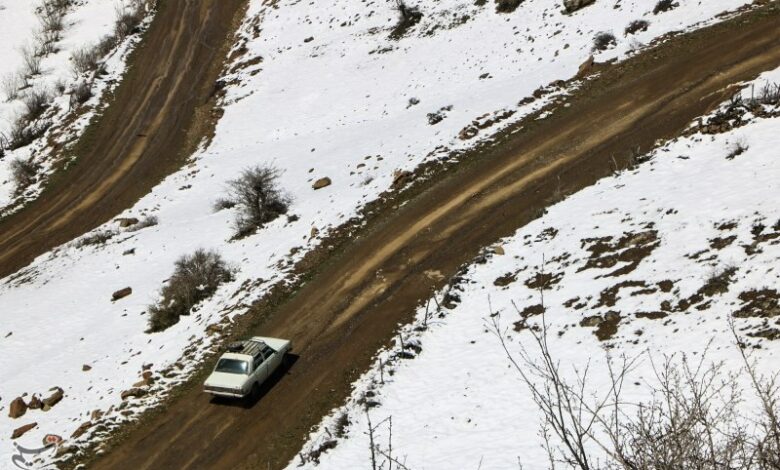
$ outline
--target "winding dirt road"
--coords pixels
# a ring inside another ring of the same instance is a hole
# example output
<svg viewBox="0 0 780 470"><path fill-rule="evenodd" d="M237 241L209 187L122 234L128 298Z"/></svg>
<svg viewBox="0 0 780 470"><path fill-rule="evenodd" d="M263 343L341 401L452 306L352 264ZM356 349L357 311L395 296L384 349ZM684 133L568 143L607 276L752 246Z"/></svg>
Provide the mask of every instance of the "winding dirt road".
<svg viewBox="0 0 780 470"><path fill-rule="evenodd" d="M49 188L35 202L0 223L0 279L31 263L34 258L106 222L146 194L164 177L179 168L191 145L191 132L202 125L212 105L210 99L228 48L232 43L234 30L241 18L245 2L241 0L164 0L159 3L159 9L141 44L130 56L130 68L116 91L112 102L101 118L89 127L77 144L74 152L78 157L75 165L54 177Z"/></svg>
<svg viewBox="0 0 780 470"><path fill-rule="evenodd" d="M590 185L613 170L613 159L624 165L634 147L651 148L656 140L675 137L693 120L730 95L729 85L755 77L759 72L780 66L780 7L774 3L757 12L670 41L621 65L605 68L601 76L577 92L568 108L560 108L549 119L524 123L522 130L502 136L501 144L470 159L399 209L390 210L326 264L291 298L271 311L255 312L262 320L249 329L254 333L292 338L299 358L252 407L212 402L197 386L187 389L161 413L139 423L105 456L90 464L95 469L176 469L281 468L294 457L310 427L348 395L350 382L369 365L372 354L389 340L396 325L409 320L415 307L446 281L432 279L424 273L438 270L446 280L484 248L533 219L559 192L569 193Z"/></svg>

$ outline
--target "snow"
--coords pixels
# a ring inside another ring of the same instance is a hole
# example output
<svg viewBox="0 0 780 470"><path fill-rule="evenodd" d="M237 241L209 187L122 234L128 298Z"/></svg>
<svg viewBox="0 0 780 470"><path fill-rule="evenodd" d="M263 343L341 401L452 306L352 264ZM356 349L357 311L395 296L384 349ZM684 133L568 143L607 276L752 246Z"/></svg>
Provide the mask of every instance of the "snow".
<svg viewBox="0 0 780 470"><path fill-rule="evenodd" d="M337 0L324 7L282 0L274 9L252 1L235 51L245 44L248 53L236 59L236 70L226 75L225 111L211 143L203 146L183 169L171 176L120 217L155 215L160 224L131 233L112 222L96 230L118 232L104 245L78 246L77 240L60 247L0 283L0 374L3 378L1 412L15 396L35 393L45 397L52 386L64 388L65 399L46 413L32 410L21 419L0 418L1 437L25 423L37 420L39 426L17 441L36 444L46 432L68 437L97 409L107 413L102 421L110 428L156 404L170 387L188 376L217 338L206 333L207 326L230 320L287 275L289 265L319 243L322 235L357 214L360 207L390 187L394 173L471 146L508 124L542 107L555 93L521 106L517 103L554 80L571 78L591 52L594 33L619 26L617 47L595 55L598 61L625 56L638 46L671 31L693 28L714 21L715 15L750 2L729 0L688 3L655 17L646 1L623 1L617 10L611 2L599 2L573 15L562 15L560 6L544 0L526 0L514 14L497 14L491 2L480 8L465 0L420 3L424 20L398 42L388 38L397 16L388 3ZM200 247L217 249L238 270L235 278L189 316L162 333L146 334L146 307L155 301L177 258ZM213 211L213 204L244 168L258 164L275 166L281 170L280 185L294 198L290 213L299 217L296 222L281 217L253 236L232 242L234 210ZM503 406L466 399L459 381L443 401L438 389L433 403L469 404L457 413L431 407L426 418L445 447L413 445L412 434L399 433L399 445L419 463L444 465L459 435L476 425L449 416L464 416L463 410L480 410L506 424ZM478 347L496 347L481 331L485 298L481 293L464 303L425 339L425 352L409 369L431 357L427 373L455 359L434 355L436 340L442 353L448 347L446 330L469 332ZM492 359L484 371L462 369L475 391L468 397L483 397L484 388L482 372L492 371L508 383L517 381L505 370L506 362L484 350ZM515 111L513 116L468 141L457 137L462 129L485 114ZM150 364L157 380L147 398L123 402L119 395L139 380L143 366ZM334 462L358 462L362 445L357 431L326 457ZM507 250L506 265L480 268L474 273L490 280L522 254L538 264L540 249L528 254L518 246ZM415 394L433 393L434 378L414 369L404 380L403 369L394 381L416 382ZM377 412L398 409L397 419L415 420L397 403L415 398L390 384L388 392L397 402L386 401ZM622 37L622 27L640 16L650 19L650 29L632 38ZM759 158L761 133L749 153L730 163L729 169L751 171L741 165ZM560 228L558 249L569 248L575 235ZM130 285L133 295L112 303L111 293ZM322 176L332 178L333 185L316 191L310 185ZM431 126L428 115L452 106L441 122ZM616 189L603 183L586 193L610 194ZM0 447L0 461L7 461L14 450L8 444ZM571 332L592 349L590 332ZM592 279L580 287L598 289L604 281ZM80 442L106 435L101 432L70 440ZM597 198L581 203L593 211ZM539 221L522 233L539 232ZM615 221L604 215L603 231ZM28 373L27 363L46 373ZM312 228L319 229L321 237L310 238ZM506 309L499 296L496 291L495 305ZM691 279L679 289L691 288Z"/></svg>
<svg viewBox="0 0 780 470"><path fill-rule="evenodd" d="M392 416L392 442L395 457L413 469L497 468L549 468L539 431L542 418L519 374L511 365L493 329L491 314L497 313L511 351L518 359L522 347L535 352L530 332L513 330L522 310L540 303L540 293L525 284L541 271L561 277L543 296L551 348L569 381L590 363L589 392L603 394L609 387L605 344L613 357L623 354L640 360L628 378L627 402L649 400L649 384L654 384L653 357L657 366L663 355L699 359L706 351L706 363L724 361L728 370L739 370L742 366L727 319L744 304L738 295L756 289L776 289L780 278L780 237L761 244L757 253L749 249L758 238L753 231L758 224L766 225L764 234L780 233L780 211L773 197L780 188L777 149L780 144L780 119L771 117L721 135L681 137L654 151L650 162L599 182L550 208L548 213L499 243L505 255L494 254L487 263L470 267L457 293L462 301L442 318L433 315L426 332L416 332L426 314L421 307L416 324L401 329L406 342L423 348L414 360L393 360L400 346L380 352L373 368L357 381L350 400L324 420L302 452L303 456L331 439L346 414L350 424L335 448L300 467L298 457L287 468L364 468L371 465L364 403L367 395L380 405L370 410L372 425L385 421L374 437L386 450L389 440L388 418ZM658 245L631 273L615 276L608 275L626 265L625 261L610 267L584 269L591 255L589 239L640 233L657 230ZM662 319L638 318L637 313L662 311L663 300L674 305L696 293L709 279L729 268L736 271L727 291ZM767 327L766 320L740 317L736 324L744 341L763 346L752 353L762 372L774 373L780 344L746 336ZM606 343L598 341L592 328L578 326L584 318L613 311L622 315L617 334ZM614 305L598 305L605 290L629 280L646 284L622 289ZM733 142L744 141L750 149L733 159L726 159ZM494 285L495 278L513 272L518 280L504 287ZM710 246L713 239L736 236L729 246L719 249ZM780 69L758 78L756 87L780 77ZM656 286L665 280L675 283L668 293ZM380 359L385 365L383 385L379 370ZM531 317L528 323L539 325L540 317ZM640 292L650 286L652 293Z"/></svg>

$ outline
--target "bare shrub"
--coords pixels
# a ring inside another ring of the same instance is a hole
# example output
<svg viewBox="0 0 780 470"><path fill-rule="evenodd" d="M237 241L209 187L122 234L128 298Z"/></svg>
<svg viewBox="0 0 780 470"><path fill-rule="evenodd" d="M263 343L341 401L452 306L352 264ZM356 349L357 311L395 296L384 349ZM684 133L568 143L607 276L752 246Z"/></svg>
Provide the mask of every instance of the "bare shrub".
<svg viewBox="0 0 780 470"><path fill-rule="evenodd" d="M660 13L670 11L680 5L673 0L659 0L654 7L653 12L656 15Z"/></svg>
<svg viewBox="0 0 780 470"><path fill-rule="evenodd" d="M97 52L95 46L90 47L85 47L77 50L72 53L71 58L72 66L74 73L78 75L91 72L97 69L100 57Z"/></svg>
<svg viewBox="0 0 780 470"><path fill-rule="evenodd" d="M49 103L51 99L51 95L49 91L45 89L36 89L27 94L23 100L25 107L25 112L22 117L25 121L30 122L34 121L40 117L45 111L49 107Z"/></svg>
<svg viewBox="0 0 780 470"><path fill-rule="evenodd" d="M752 97L748 99L746 104L749 106L766 105L773 106L780 105L780 84L774 83L766 83L757 93L753 93Z"/></svg>
<svg viewBox="0 0 780 470"><path fill-rule="evenodd" d="M159 221L157 216L153 215L149 215L137 223L131 226L126 230L129 232L133 232L141 230L145 228L154 226L158 225Z"/></svg>
<svg viewBox="0 0 780 470"><path fill-rule="evenodd" d="M736 140L729 145L728 152L729 152L725 159L729 160L733 160L737 156L741 155L749 149L748 145L744 139L741 138Z"/></svg>
<svg viewBox="0 0 780 470"><path fill-rule="evenodd" d="M421 21L423 15L422 14L417 7L409 7L404 0L395 0L395 7L399 14L399 20L390 35L390 39L400 39L413 27Z"/></svg>
<svg viewBox="0 0 780 470"><path fill-rule="evenodd" d="M217 252L200 249L189 255L185 255L176 261L174 272L161 292L161 300L149 308L150 317L148 332L156 332L164 330L177 323L182 315L188 315L193 307L198 303L212 296L216 291L219 285L232 279L232 274L226 263Z"/></svg>
<svg viewBox="0 0 780 470"><path fill-rule="evenodd" d="M536 355L521 346L517 360L504 339L506 335L494 315L492 327L512 365L522 378L543 416L541 432L550 463L583 470L602 468L628 470L698 469L703 470L738 469L778 469L780 464L780 427L778 420L780 392L776 375L767 378L758 375L753 363L746 356L733 324L730 324L745 366L739 373L726 372L723 363L708 363L707 350L693 363L687 356L665 356L661 363L649 356L655 374L651 398L648 402L630 403L623 396L624 385L638 358L629 359L624 356L617 361L608 355L606 363L610 380L596 395L589 393L588 366L568 377L561 370L561 364L549 349L547 324L542 313L541 327L528 329ZM762 408L752 420L742 406L745 391L739 385L739 378L747 378ZM592 449L601 449L603 456L595 456Z"/></svg>
<svg viewBox="0 0 780 470"><path fill-rule="evenodd" d="M594 50L603 51L617 44L615 36L610 32L599 32L594 38Z"/></svg>
<svg viewBox="0 0 780 470"><path fill-rule="evenodd" d="M35 182L38 168L33 161L19 158L15 158L10 163L11 176L17 193L21 192Z"/></svg>
<svg viewBox="0 0 780 470"><path fill-rule="evenodd" d="M117 232L109 230L101 230L92 234L82 237L76 244L76 248L81 248L87 246L92 246L103 245L115 236L117 235Z"/></svg>
<svg viewBox="0 0 780 470"><path fill-rule="evenodd" d="M53 31L42 31L35 34L35 39L36 45L35 54L40 57L43 57L50 54L58 52L56 44L61 39L59 32Z"/></svg>
<svg viewBox="0 0 780 470"><path fill-rule="evenodd" d="M237 238L249 235L269 222L286 213L291 200L278 186L279 169L268 167L257 166L243 170L239 178L229 182L228 197L217 203L223 208L231 203L238 208L238 215L235 221L236 233Z"/></svg>
<svg viewBox="0 0 780 470"><path fill-rule="evenodd" d="M82 104L89 100L93 95L92 90L89 84L85 81L80 81L76 84L75 84L71 92L70 99L69 103L71 108Z"/></svg>
<svg viewBox="0 0 780 470"><path fill-rule="evenodd" d="M120 40L136 32L138 27L143 20L145 14L144 9L136 5L131 5L131 8L122 8L117 11L117 17L114 28L114 35Z"/></svg>
<svg viewBox="0 0 780 470"><path fill-rule="evenodd" d="M21 87L21 83L19 75L16 73L9 73L4 76L0 81L0 88L5 96L7 101L12 101L18 99L19 95L19 91Z"/></svg>
<svg viewBox="0 0 780 470"><path fill-rule="evenodd" d="M645 20L633 20L625 29L625 35L632 35L638 32L647 31L649 26L649 22Z"/></svg>
<svg viewBox="0 0 780 470"><path fill-rule="evenodd" d="M44 1L36 10L37 15L42 27L42 31L47 32L61 32L64 28L64 20L69 4L68 2L60 1Z"/></svg>
<svg viewBox="0 0 780 470"><path fill-rule="evenodd" d="M23 119L19 119L13 123L10 133L9 144L8 149L15 150L30 144L35 140L45 134L45 133L52 125L51 121L38 121L34 123L28 123Z"/></svg>
<svg viewBox="0 0 780 470"><path fill-rule="evenodd" d="M29 46L23 46L20 51L23 59L24 67L24 72L26 76L30 77L41 74L41 58L37 55L35 49Z"/></svg>

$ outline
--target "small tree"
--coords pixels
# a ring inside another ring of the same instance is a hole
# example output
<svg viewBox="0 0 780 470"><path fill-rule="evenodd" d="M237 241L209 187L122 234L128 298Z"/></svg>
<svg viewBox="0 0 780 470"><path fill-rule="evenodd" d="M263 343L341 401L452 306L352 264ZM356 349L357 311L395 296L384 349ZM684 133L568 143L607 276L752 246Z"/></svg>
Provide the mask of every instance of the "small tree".
<svg viewBox="0 0 780 470"><path fill-rule="evenodd" d="M37 167L31 160L26 160L19 158L15 158L10 163L11 174L15 187L15 191L19 193L36 181Z"/></svg>
<svg viewBox="0 0 780 470"><path fill-rule="evenodd" d="M229 182L228 198L217 202L216 207L228 207L232 204L238 208L238 214L235 221L236 237L245 237L281 215L287 212L291 199L278 186L279 169L271 167L257 166L243 170L239 178Z"/></svg>

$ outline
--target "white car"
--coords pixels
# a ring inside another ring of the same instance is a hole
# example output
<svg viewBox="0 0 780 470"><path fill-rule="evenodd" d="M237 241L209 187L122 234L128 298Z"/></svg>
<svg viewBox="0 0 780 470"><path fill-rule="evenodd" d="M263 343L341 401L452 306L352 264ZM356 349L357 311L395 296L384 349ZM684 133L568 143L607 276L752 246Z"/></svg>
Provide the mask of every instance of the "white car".
<svg viewBox="0 0 780 470"><path fill-rule="evenodd" d="M230 344L228 349L219 359L213 372L206 380L204 386L204 391L215 396L238 398L243 398L257 393L263 383L283 362L285 355L290 351L292 346L291 341L282 339L263 337L253 337L247 340Z"/></svg>

